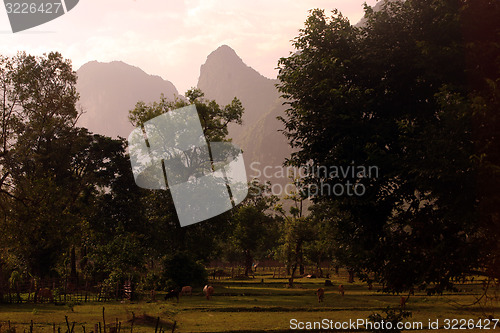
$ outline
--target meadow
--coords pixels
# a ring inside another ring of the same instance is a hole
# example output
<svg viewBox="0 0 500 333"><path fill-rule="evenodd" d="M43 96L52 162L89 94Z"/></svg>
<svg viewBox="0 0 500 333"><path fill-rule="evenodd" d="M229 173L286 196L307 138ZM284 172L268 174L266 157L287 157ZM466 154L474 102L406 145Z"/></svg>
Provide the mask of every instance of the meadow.
<svg viewBox="0 0 500 333"><path fill-rule="evenodd" d="M86 303L70 302L63 304L0 304L0 332L137 332L287 332L298 326L291 326L291 319L295 324L329 319L332 323L353 321L364 319L389 307L399 311L401 295L378 293L376 284L371 291L366 284L359 281L349 284L344 274L332 276L333 286L324 287L324 279L299 278L295 280L294 288L286 288L288 280L272 278L272 274L263 272L248 280L225 279L210 281L216 290L211 300L204 298L201 288L195 288L192 295L182 296L178 304L175 299L164 301L162 292L156 295L156 301L152 301L149 294L144 294L136 301L90 302ZM418 291L408 299L405 310L411 312L411 316L404 321L419 329L418 323L422 323L423 331L430 331L428 323L438 320L440 329L431 331L444 331L445 319L469 320L473 319L476 324L481 320L500 317L500 306L497 299L483 297L478 303L483 290L481 280L474 283L456 284L458 291L429 296ZM324 302L319 303L315 292L320 287L325 289ZM339 295L338 284L344 284L345 296ZM499 325L493 330L493 321L489 327L492 331L500 331ZM478 326L467 331L485 331Z"/></svg>

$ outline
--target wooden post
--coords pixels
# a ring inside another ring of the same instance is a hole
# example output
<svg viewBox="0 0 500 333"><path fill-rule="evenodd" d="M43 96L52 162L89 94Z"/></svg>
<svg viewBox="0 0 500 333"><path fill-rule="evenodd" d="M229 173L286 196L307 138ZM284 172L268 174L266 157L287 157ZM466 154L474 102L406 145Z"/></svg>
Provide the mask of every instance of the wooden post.
<svg viewBox="0 0 500 333"><path fill-rule="evenodd" d="M65 320L67 325L68 333L70 332L70 328L68 318L68 316L65 316Z"/></svg>
<svg viewBox="0 0 500 333"><path fill-rule="evenodd" d="M64 302L66 302L67 285L67 277L65 277L64 293Z"/></svg>
<svg viewBox="0 0 500 333"><path fill-rule="evenodd" d="M157 333L158 329L159 322L160 318L158 316L157 318L155 328L155 333Z"/></svg>
<svg viewBox="0 0 500 333"><path fill-rule="evenodd" d="M106 333L106 329L105 314L105 308L104 306L102 311L103 323L103 327L104 333Z"/></svg>

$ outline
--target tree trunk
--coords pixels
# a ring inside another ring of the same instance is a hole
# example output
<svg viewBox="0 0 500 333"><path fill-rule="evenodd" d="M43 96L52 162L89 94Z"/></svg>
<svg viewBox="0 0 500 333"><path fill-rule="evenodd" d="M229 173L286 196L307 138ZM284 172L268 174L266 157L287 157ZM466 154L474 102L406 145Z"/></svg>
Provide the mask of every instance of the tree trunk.
<svg viewBox="0 0 500 333"><path fill-rule="evenodd" d="M298 263L294 264L292 269L291 276L289 279L289 283L288 286L289 288L293 288L294 276L298 265L296 264Z"/></svg>
<svg viewBox="0 0 500 333"><path fill-rule="evenodd" d="M253 258L249 250L247 250L249 249L245 250L245 276L248 277L250 272L252 271L252 268Z"/></svg>
<svg viewBox="0 0 500 333"><path fill-rule="evenodd" d="M75 248L76 247L72 246L70 256L70 279L71 283L77 283L76 261L76 253Z"/></svg>
<svg viewBox="0 0 500 333"><path fill-rule="evenodd" d="M349 279L348 282L350 283L354 283L354 271L351 269L348 270L349 275Z"/></svg>

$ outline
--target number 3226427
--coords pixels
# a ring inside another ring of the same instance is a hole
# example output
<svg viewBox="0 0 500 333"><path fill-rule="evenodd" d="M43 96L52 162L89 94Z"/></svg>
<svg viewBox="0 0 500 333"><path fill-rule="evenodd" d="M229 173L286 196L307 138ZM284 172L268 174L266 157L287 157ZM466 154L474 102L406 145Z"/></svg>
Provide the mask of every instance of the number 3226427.
<svg viewBox="0 0 500 333"><path fill-rule="evenodd" d="M483 329L485 330L496 329L499 323L500 319L480 319L476 320L472 319L467 320L465 319L444 319L444 323L443 328L446 329L456 330L469 329Z"/></svg>
<svg viewBox="0 0 500 333"><path fill-rule="evenodd" d="M54 3L47 2L43 3L5 3L6 9L8 14L33 14L37 13L52 14L56 14L63 10L61 3L54 2Z"/></svg>

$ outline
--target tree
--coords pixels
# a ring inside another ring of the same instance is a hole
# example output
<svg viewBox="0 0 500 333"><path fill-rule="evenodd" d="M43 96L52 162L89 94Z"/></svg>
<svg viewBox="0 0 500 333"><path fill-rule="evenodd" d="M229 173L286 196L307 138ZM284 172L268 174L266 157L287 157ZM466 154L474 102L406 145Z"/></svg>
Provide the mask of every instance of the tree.
<svg viewBox="0 0 500 333"><path fill-rule="evenodd" d="M2 118L2 129L0 137L1 148L0 157L1 173L0 190L4 221L3 228L6 232L8 244L14 244L17 253L36 274L40 274L43 266L49 268L54 259L52 253L62 245L58 243L65 229L69 231L71 211L68 205L77 198L68 194L73 188L64 189L68 173L63 172L72 158L65 154L74 148L65 141L77 133L73 128L78 114L75 105L78 96L75 89L76 77L69 61L65 60L57 53L51 53L42 57L34 57L20 52L16 57L10 58L2 57L0 63L2 103L0 107ZM54 229L50 229L55 225L59 226Z"/></svg>
<svg viewBox="0 0 500 333"><path fill-rule="evenodd" d="M437 290L449 287L454 279L473 272L499 279L498 268L499 194L492 188L499 185L498 165L499 129L498 116L499 48L498 39L500 28L495 16L500 12L500 5L493 1L433 0L422 1L388 2L379 13L366 7L366 26L357 28L335 10L330 18L321 10L312 11L294 44L297 52L279 61L280 90L290 106L283 120L290 143L298 151L291 156L290 164L310 168L306 184L319 186L340 184L345 188L363 187L363 195L336 195L330 192L317 195L315 201L329 203L336 212L331 221L337 231L335 236L342 253L343 263L375 277L389 291L406 291L415 285L425 287L436 284ZM359 173L359 169L345 174L331 173L331 167L376 166L380 172L375 175Z"/></svg>
<svg viewBox="0 0 500 333"><path fill-rule="evenodd" d="M165 286L169 290L172 288L181 288L184 286L192 285L197 286L202 286L206 284L208 280L208 275L204 266L193 258L192 255L186 252L176 252L176 253L167 255L164 259L163 264L164 267L162 277L168 283L174 284Z"/></svg>
<svg viewBox="0 0 500 333"><path fill-rule="evenodd" d="M246 199L236 208L234 213L231 217L231 233L229 238L229 242L224 242L221 246L226 257L233 255L238 259L242 258L244 263L245 271L245 276L249 276L256 255L261 258L265 257L276 242L278 237L275 219L272 215L271 210L273 206L277 201L277 197L269 193L270 189L266 184L259 184L256 179L249 184L249 193ZM233 246L227 247L227 243Z"/></svg>
<svg viewBox="0 0 500 333"><path fill-rule="evenodd" d="M313 241L317 236L314 232L314 227L310 224L313 220L309 217L304 216L303 211L303 202L306 198L304 190L304 185L301 179L293 178L290 174L289 178L294 182L295 190L283 198L286 200L291 200L293 203L289 210L289 214L287 214L281 204L277 204L274 208L281 216L283 220L280 226L281 239L277 248L277 256L287 264L287 271L291 276L289 280L289 287L293 287L293 281L298 267L300 274L304 274L304 267L305 263L304 252L304 248L308 242Z"/></svg>
<svg viewBox="0 0 500 333"><path fill-rule="evenodd" d="M167 253L175 253L179 251L186 251L192 254L195 258L207 260L216 249L216 244L213 240L220 237L228 236L228 220L230 216L229 212L222 214L202 223L196 224L181 228L177 221L174 204L169 191L146 191L147 193L143 199L145 207L145 215L149 225L157 225L154 229L158 246L156 252L161 256ZM229 104L225 106L220 106L214 101L209 101L204 98L204 94L198 89L193 88L186 92L186 99L178 99L170 101L161 96L160 101L149 104L138 102L135 108L129 112L129 119L132 124L137 127L143 126L145 122L164 113L183 107L194 104L197 110L205 137L208 142L217 141L229 141L227 127L229 123L241 124L241 117L244 110L240 101L236 98Z"/></svg>
<svg viewBox="0 0 500 333"><path fill-rule="evenodd" d="M141 127L147 121L166 112L194 104L197 110L205 137L208 142L217 141L225 141L228 134L227 125L230 123L242 124L241 118L244 109L240 101L235 97L230 104L220 107L214 100L210 101L206 100L202 91L196 88L192 88L186 92L186 99L177 99L174 101L169 101L163 95L159 102L155 102L149 105L143 102L138 102L134 110L129 111L129 121L136 127Z"/></svg>
<svg viewBox="0 0 500 333"><path fill-rule="evenodd" d="M95 196L115 181L117 156L123 157L125 149L122 141L91 134L85 129L74 127L79 114L75 106L78 98L75 86L76 74L72 69L71 62L62 58L59 52L37 57L20 53L12 58L0 57L0 92L3 97L0 106L0 113L2 117L0 140L0 202L3 216L1 228L5 235L5 243L18 262L18 266L35 276L42 277L52 274L72 246L79 245L82 240L82 223L92 210Z"/></svg>

